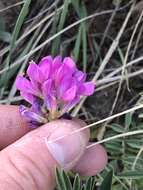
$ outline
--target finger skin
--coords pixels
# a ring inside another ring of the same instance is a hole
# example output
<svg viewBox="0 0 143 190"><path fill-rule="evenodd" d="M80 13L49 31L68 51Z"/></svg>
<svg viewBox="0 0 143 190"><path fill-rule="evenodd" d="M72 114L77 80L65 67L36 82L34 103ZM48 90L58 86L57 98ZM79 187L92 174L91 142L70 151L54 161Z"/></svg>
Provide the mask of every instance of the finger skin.
<svg viewBox="0 0 143 190"><path fill-rule="evenodd" d="M54 128L46 124L46 127L42 127L36 130L31 132L21 139L12 145L8 147L4 150L0 152L0 186L2 190L12 189L18 190L21 189L21 184L27 183L33 183L32 189L38 188L34 186L34 183L45 183L45 178L47 183L46 190L48 185L50 189L54 186L54 181L52 177L53 174L54 164L57 165L57 162L53 158L49 152L44 153L45 151L42 152L43 148L42 149L43 143L45 148L45 143L42 141L41 145L37 146L37 140L44 137L53 132ZM25 120L20 116L19 111L17 106L0 106L0 147L1 149L14 142L25 134L30 131L30 129ZM107 161L107 155L103 147L93 147L92 149L86 150L80 161L76 167L75 166L75 171L80 172L81 175L94 175L100 171L104 168ZM40 172L43 173L43 169L41 169L41 165L39 169L39 163L43 162L44 161L43 168L47 168L45 173L44 171L46 177L39 177L38 178L32 176L41 176L42 175L36 174ZM89 138L89 130L83 130L82 133L83 138ZM86 124L80 120L72 119L81 126L77 127L84 127ZM34 174L29 169L30 167L37 168L37 170L33 168ZM23 160L29 160L30 158L31 162L27 164L27 161ZM35 163L35 158L40 160ZM7 171L11 171L13 173L7 173ZM90 164L89 160L93 160ZM38 134L35 138L35 133ZM21 169L19 171L19 164ZM16 172L15 176L12 174ZM9 187L14 186L13 189ZM71 128L72 132L73 130L72 126ZM39 137L39 131L41 131ZM91 167L88 167L89 163ZM59 128L60 124L57 125ZM28 139L30 140L25 140L25 138ZM33 178L28 177L29 175ZM96 163L95 161L94 157L96 159ZM85 161L88 160L88 163ZM24 148L20 147L24 146ZM33 162L33 166L31 166ZM45 167L45 163L47 166ZM28 173L27 175L26 170Z"/></svg>
<svg viewBox="0 0 143 190"><path fill-rule="evenodd" d="M86 149L83 155L80 159L76 164L76 165L73 170L73 171L78 172L83 176L91 176L95 175L99 173L104 169L107 164L108 159L107 154L107 153L103 147L104 146L98 145L96 145L91 147L87 149Z"/></svg>
<svg viewBox="0 0 143 190"><path fill-rule="evenodd" d="M31 130L32 130L26 121L22 117L19 112L19 108L18 106L8 105L0 105L0 150L14 142ZM83 127L86 125L82 120L76 119L74 119L72 120L80 124L81 127ZM89 130L85 130L82 132L86 134L88 132L89 134Z"/></svg>
<svg viewBox="0 0 143 190"><path fill-rule="evenodd" d="M29 128L27 123L26 122L20 115L18 106L10 106L0 105L0 149L1 149L12 143L21 137L29 131L30 131L30 128Z"/></svg>
<svg viewBox="0 0 143 190"><path fill-rule="evenodd" d="M52 190L55 184L54 171L55 167L59 164L57 162L50 153L47 146L46 139L51 139L51 136L56 136L57 138L58 130L60 135L65 133L67 130L66 134L71 133L72 131L81 127L79 124L73 121L65 120L57 120L59 121L54 121L26 134L26 135L11 145L7 147L0 152L0 189L5 190L9 189L14 190ZM74 134L75 142L74 140L72 144L73 148L71 149L76 149L79 144L77 140L82 139L82 143L83 147L79 147L84 151L87 143L89 139L89 132L86 136L84 131L79 134ZM66 142L71 137L69 136L65 138ZM69 155L71 151L69 147ZM76 153L79 154L79 151Z"/></svg>
<svg viewBox="0 0 143 190"><path fill-rule="evenodd" d="M79 160L76 165L73 169L73 171L80 173L80 175L85 176L91 176L96 175L102 171L105 167L107 165L108 159L107 153L103 146L101 145L96 145L91 147L87 149L86 149L83 155ZM86 125L82 120L76 119L72 119L81 125L81 127L84 127ZM93 143L89 143L89 145L91 144Z"/></svg>

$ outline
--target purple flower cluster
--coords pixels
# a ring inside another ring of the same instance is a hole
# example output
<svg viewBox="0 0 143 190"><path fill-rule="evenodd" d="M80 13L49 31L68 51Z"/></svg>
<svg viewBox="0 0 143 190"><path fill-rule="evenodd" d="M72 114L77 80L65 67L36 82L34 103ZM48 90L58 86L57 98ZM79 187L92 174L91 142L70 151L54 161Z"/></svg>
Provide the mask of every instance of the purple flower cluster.
<svg viewBox="0 0 143 190"><path fill-rule="evenodd" d="M80 101L80 96L88 96L94 93L94 84L91 82L85 82L86 78L86 74L76 68L75 62L69 57L65 57L62 61L62 57L60 56L53 58L50 56L46 57L42 58L38 65L32 61L29 65L27 71L27 77L18 76L16 80L16 86L20 91L21 96L32 105L30 109L28 109L24 106L20 106L20 113L31 122L35 124L39 124L46 123L51 120L56 119L60 117L74 106Z"/></svg>

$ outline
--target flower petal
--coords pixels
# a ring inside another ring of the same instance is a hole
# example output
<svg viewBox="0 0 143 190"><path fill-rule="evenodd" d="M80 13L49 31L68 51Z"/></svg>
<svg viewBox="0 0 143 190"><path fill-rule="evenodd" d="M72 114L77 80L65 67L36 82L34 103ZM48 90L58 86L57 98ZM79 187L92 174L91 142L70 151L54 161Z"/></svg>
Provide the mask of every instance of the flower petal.
<svg viewBox="0 0 143 190"><path fill-rule="evenodd" d="M50 79L46 81L45 81L43 85L42 86L42 90L44 97L45 97L51 94L52 84L52 80Z"/></svg>
<svg viewBox="0 0 143 190"><path fill-rule="evenodd" d="M93 82L86 82L82 84L81 84L78 90L78 93L81 95L88 96L93 94L94 92L95 86Z"/></svg>
<svg viewBox="0 0 143 190"><path fill-rule="evenodd" d="M30 63L30 64L27 70L27 73L30 79L37 82L42 83L44 81L44 77L43 74L40 69L38 65L33 63Z"/></svg>
<svg viewBox="0 0 143 190"><path fill-rule="evenodd" d="M33 104L33 103L35 99L35 98L32 94L24 92L25 91L21 91L20 94L26 101L32 104Z"/></svg>
<svg viewBox="0 0 143 190"><path fill-rule="evenodd" d="M40 61L38 65L39 65L40 69L42 72L44 76L44 79L47 80L50 76L52 73L52 66L53 58L50 56L46 56L48 57L45 57Z"/></svg>
<svg viewBox="0 0 143 190"><path fill-rule="evenodd" d="M42 89L44 97L45 103L48 109L51 110L56 109L57 105L57 101L55 96L54 95L52 91L53 88L52 83L52 79L50 79L45 82L44 83L42 87Z"/></svg>
<svg viewBox="0 0 143 190"><path fill-rule="evenodd" d="M52 64L53 60L52 56L45 56L47 57L43 57L39 63L40 64L38 64L40 68L44 67L45 68L47 64Z"/></svg>
<svg viewBox="0 0 143 190"><path fill-rule="evenodd" d="M45 98L45 103L47 107L50 111L52 110L56 110L57 106L57 101L55 97L55 96L50 95Z"/></svg>
<svg viewBox="0 0 143 190"><path fill-rule="evenodd" d="M80 96L76 96L73 100L66 104L64 106L61 111L63 113L67 112L68 111L74 107L80 100Z"/></svg>
<svg viewBox="0 0 143 190"><path fill-rule="evenodd" d="M67 101L71 101L76 97L77 87L78 86L72 86L71 88L66 91L63 95L62 100Z"/></svg>
<svg viewBox="0 0 143 190"><path fill-rule="evenodd" d="M31 92L32 94L32 86L30 82L30 81L25 78L21 76L17 76L16 81L16 85L17 89L25 92L29 92L30 93Z"/></svg>
<svg viewBox="0 0 143 190"><path fill-rule="evenodd" d="M78 80L76 81L83 82L86 80L86 73L85 73L81 71L77 70L74 74L74 77Z"/></svg>
<svg viewBox="0 0 143 190"><path fill-rule="evenodd" d="M33 112L28 110L25 106L21 105L19 108L19 110L22 116L26 118L24 119L28 119L26 120L32 122L32 121L37 122L42 124L47 123L47 120L43 117L39 116L39 115Z"/></svg>
<svg viewBox="0 0 143 190"><path fill-rule="evenodd" d="M30 109L31 111L36 113L40 115L42 115L42 112L41 108L42 110L43 101L37 98L36 97L33 101L32 105Z"/></svg>
<svg viewBox="0 0 143 190"><path fill-rule="evenodd" d="M66 90L67 91L71 86L72 78L67 76L65 76L60 82L58 87L57 88L57 94L58 98L62 97Z"/></svg>
<svg viewBox="0 0 143 190"><path fill-rule="evenodd" d="M73 61L74 60L69 57L65 57L63 61L63 64L67 66L72 72L72 73L75 72L76 68L75 62Z"/></svg>
<svg viewBox="0 0 143 190"><path fill-rule="evenodd" d="M55 76L55 85L56 87L60 84L62 79L66 76L68 77L72 77L73 72L73 68L72 70L71 68L66 65L68 64L62 64L58 70Z"/></svg>
<svg viewBox="0 0 143 190"><path fill-rule="evenodd" d="M75 104L79 102L81 96L86 96L91 95L94 91L94 84L91 82L85 82L86 78L86 74L76 68L76 65L73 59L67 56L62 62L62 57L58 56L54 58L51 56L47 56L42 59L38 65L32 61L27 69L27 73L29 77L29 80L23 77L18 77L16 81L17 88L21 91L21 95L29 102L33 105L29 110L22 110L22 114L27 118L31 118L30 122L39 122L45 117L46 119L49 112L49 117L52 117L55 113L55 117L58 117L58 114L64 114L64 111L67 111L72 108Z"/></svg>
<svg viewBox="0 0 143 190"><path fill-rule="evenodd" d="M53 60L53 66L54 70L56 66L56 69L58 67L59 68L61 66L62 62L62 57L60 56L56 56Z"/></svg>
<svg viewBox="0 0 143 190"><path fill-rule="evenodd" d="M61 67L62 63L62 57L60 56L56 56L53 61L52 66L52 78L55 78L57 72L60 67Z"/></svg>
<svg viewBox="0 0 143 190"><path fill-rule="evenodd" d="M76 70L76 66L74 62L70 57L65 57L67 58L64 58L63 62L59 68L56 74L55 79L55 85L58 86L60 82L63 78L65 76L67 76L71 77L72 75Z"/></svg>

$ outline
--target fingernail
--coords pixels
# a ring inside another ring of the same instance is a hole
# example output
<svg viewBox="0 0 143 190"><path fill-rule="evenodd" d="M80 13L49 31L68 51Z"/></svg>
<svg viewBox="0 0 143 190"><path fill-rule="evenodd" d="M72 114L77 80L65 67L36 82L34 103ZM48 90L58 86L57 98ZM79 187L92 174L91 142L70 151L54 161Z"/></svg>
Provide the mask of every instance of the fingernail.
<svg viewBox="0 0 143 190"><path fill-rule="evenodd" d="M66 131L64 129L64 134L63 133L62 129L61 131L57 131L48 139L46 143L50 152L55 160L56 160L59 165L65 169L71 169L76 163L79 159L83 153L85 149L86 145L86 143L82 138L80 133L79 133L72 135ZM63 135L66 135L65 137L59 140L55 141L53 140Z"/></svg>

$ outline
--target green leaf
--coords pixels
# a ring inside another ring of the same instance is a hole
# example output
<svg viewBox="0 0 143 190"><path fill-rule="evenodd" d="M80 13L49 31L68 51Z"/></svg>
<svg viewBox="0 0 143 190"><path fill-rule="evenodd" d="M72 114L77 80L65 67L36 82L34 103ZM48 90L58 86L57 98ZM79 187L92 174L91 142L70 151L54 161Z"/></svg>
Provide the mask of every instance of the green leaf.
<svg viewBox="0 0 143 190"><path fill-rule="evenodd" d="M65 185L67 190L72 190L72 186L68 175L66 174L64 170L63 169L63 174L62 172L63 176Z"/></svg>
<svg viewBox="0 0 143 190"><path fill-rule="evenodd" d="M0 40L5 41L3 42L8 42L8 44L11 40L11 34L9 32L1 31L0 29Z"/></svg>
<svg viewBox="0 0 143 190"><path fill-rule="evenodd" d="M79 1L81 0L71 0L71 2L75 10L79 13Z"/></svg>
<svg viewBox="0 0 143 190"><path fill-rule="evenodd" d="M112 180L113 174L113 170L110 170L105 177L100 187L100 190L111 190Z"/></svg>
<svg viewBox="0 0 143 190"><path fill-rule="evenodd" d="M67 190L66 187L64 179L62 170L60 170L56 168L56 179L57 185L59 190Z"/></svg>
<svg viewBox="0 0 143 190"><path fill-rule="evenodd" d="M128 156L123 159L123 162L127 162L132 164L130 165L132 165L136 158L136 154L135 156ZM140 168L143 168L143 160L140 156L140 158L138 158L138 160L136 164L136 165L139 164Z"/></svg>
<svg viewBox="0 0 143 190"><path fill-rule="evenodd" d="M84 72L86 72L87 66L87 39L86 24L84 23L82 23L82 40L83 54L83 68Z"/></svg>
<svg viewBox="0 0 143 190"><path fill-rule="evenodd" d="M132 143L126 143L133 149L139 149L143 146L141 145L139 145Z"/></svg>
<svg viewBox="0 0 143 190"><path fill-rule="evenodd" d="M141 129L143 129L143 123L141 122L140 122L137 127Z"/></svg>
<svg viewBox="0 0 143 190"><path fill-rule="evenodd" d="M122 145L119 143L113 142L109 142L105 144L105 147L111 152L117 155L122 153L123 151ZM118 150L118 151L117 152L117 150Z"/></svg>
<svg viewBox="0 0 143 190"><path fill-rule="evenodd" d="M5 21L3 17L1 15L0 17L0 31L5 31Z"/></svg>
<svg viewBox="0 0 143 190"><path fill-rule="evenodd" d="M79 26L81 27L79 27L77 36L74 49L73 50L73 55L75 59L75 61L77 61L79 57L80 48L81 44L81 36L82 32L81 34L82 30L82 25Z"/></svg>
<svg viewBox="0 0 143 190"><path fill-rule="evenodd" d="M65 172L65 171L60 169L56 169L56 179L58 186L59 189L62 190L72 190L72 186L70 180L68 176Z"/></svg>
<svg viewBox="0 0 143 190"><path fill-rule="evenodd" d="M10 33L5 31L5 23L4 18L0 16L0 40L5 41L3 42L8 42L8 44L11 40L11 34Z"/></svg>
<svg viewBox="0 0 143 190"><path fill-rule="evenodd" d="M122 2L122 0L113 0L112 2L114 6L116 6Z"/></svg>
<svg viewBox="0 0 143 190"><path fill-rule="evenodd" d="M132 122L132 117L133 113L127 113L125 116L125 125L126 129L128 129Z"/></svg>
<svg viewBox="0 0 143 190"><path fill-rule="evenodd" d="M10 63L10 60L15 47L15 43L19 34L21 28L25 18L27 16L29 8L31 1L32 0L25 0L25 2L20 13L16 22L15 29L14 27L13 33L11 39L10 47L8 56L6 61L5 68L8 67L9 67ZM2 75L1 80L0 84L1 83L4 83L3 86L7 86L7 81L9 80L5 80L5 78L9 78L8 73L7 71L6 74Z"/></svg>
<svg viewBox="0 0 143 190"><path fill-rule="evenodd" d="M84 183L81 188L81 190L86 190L86 187Z"/></svg>
<svg viewBox="0 0 143 190"><path fill-rule="evenodd" d="M64 3L64 7L62 12L60 18L59 24L57 28L57 32L58 32L63 29L66 18L67 17L68 9L70 2L69 0L65 0ZM61 37L59 35L54 41L52 47L52 54L55 55L57 54L60 42Z"/></svg>
<svg viewBox="0 0 143 190"><path fill-rule="evenodd" d="M112 129L112 130L118 133L123 133L124 132L124 128L118 124L114 123L109 127Z"/></svg>
<svg viewBox="0 0 143 190"><path fill-rule="evenodd" d="M62 11L59 23L58 27L58 31L59 31L63 28L66 18L68 11L68 9L70 2L69 0L65 0L64 5L63 11Z"/></svg>
<svg viewBox="0 0 143 190"><path fill-rule="evenodd" d="M86 188L84 189L89 190L93 190L94 186L94 179L91 177L89 177L86 182L85 186Z"/></svg>
<svg viewBox="0 0 143 190"><path fill-rule="evenodd" d="M74 51L76 59L77 61L78 57L81 43L82 45L82 56L83 66L83 70L86 71L87 65L87 33L88 27L86 22L84 22L80 24L79 30L77 38L75 45L75 49L76 48ZM87 13L85 5L83 1L82 0L80 4L79 0L78 3L75 3L72 1L74 7L80 19L86 17L87 15ZM76 51L77 50L79 51Z"/></svg>
<svg viewBox="0 0 143 190"><path fill-rule="evenodd" d="M125 178L134 179L143 178L143 171L128 171L124 172L120 174L117 175L117 177L121 178Z"/></svg>
<svg viewBox="0 0 143 190"><path fill-rule="evenodd" d="M15 76L16 76L16 74L19 68L24 66L23 64L21 65L22 64L18 64L8 70L6 74L7 75L2 75L2 77L0 79L0 88L2 88L4 86L5 82L10 81L11 78ZM33 43L37 37L38 33L39 32L35 32L33 36L31 38L26 45L26 48L24 45L23 50L20 54L19 57L16 58L18 59L22 57L28 53L26 52L29 52L31 48ZM25 62L24 64L26 64Z"/></svg>
<svg viewBox="0 0 143 190"><path fill-rule="evenodd" d="M79 175L76 175L74 179L73 188L73 190L80 190L81 186L80 178Z"/></svg>
<svg viewBox="0 0 143 190"><path fill-rule="evenodd" d="M114 185L112 188L112 190L124 190L123 188L121 189L121 184L116 184L118 185Z"/></svg>
<svg viewBox="0 0 143 190"><path fill-rule="evenodd" d="M131 148L135 148L139 149L143 146L143 142L142 139L126 139L125 141L129 147L130 146Z"/></svg>

